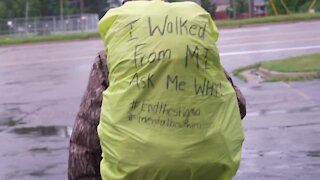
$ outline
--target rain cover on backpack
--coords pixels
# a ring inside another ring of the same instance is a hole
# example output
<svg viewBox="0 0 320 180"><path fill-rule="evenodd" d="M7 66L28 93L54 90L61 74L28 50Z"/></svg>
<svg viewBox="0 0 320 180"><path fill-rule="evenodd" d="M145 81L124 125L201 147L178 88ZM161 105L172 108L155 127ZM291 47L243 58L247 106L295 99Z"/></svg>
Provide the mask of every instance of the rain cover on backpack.
<svg viewBox="0 0 320 180"><path fill-rule="evenodd" d="M163 180L167 179L178 180L228 180L234 176L239 166L242 143L244 139L239 110L234 89L226 78L220 63L216 42L218 37L218 32L209 14L196 4L191 2L173 3L168 3L160 1L136 1L127 3L121 7L109 10L99 23L99 30L103 39L107 54L107 63L109 71L109 87L103 94L100 122L98 130L102 150L101 175L105 180Z"/></svg>

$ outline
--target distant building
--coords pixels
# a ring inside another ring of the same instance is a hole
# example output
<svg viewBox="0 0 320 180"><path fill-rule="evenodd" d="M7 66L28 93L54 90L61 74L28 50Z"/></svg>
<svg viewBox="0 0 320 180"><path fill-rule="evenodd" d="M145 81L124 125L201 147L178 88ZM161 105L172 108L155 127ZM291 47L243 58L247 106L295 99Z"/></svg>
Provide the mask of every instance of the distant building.
<svg viewBox="0 0 320 180"><path fill-rule="evenodd" d="M225 19L229 18L228 14L227 13L227 8L230 7L229 0L214 0L214 3L215 1L217 7L214 19Z"/></svg>
<svg viewBox="0 0 320 180"><path fill-rule="evenodd" d="M267 2L268 4L267 0L254 0L254 4L255 16L259 17L260 16L267 16Z"/></svg>
<svg viewBox="0 0 320 180"><path fill-rule="evenodd" d="M232 12L231 4L229 3L233 0L212 0L216 3L217 7L216 12L216 17L215 15L214 19L226 19L233 15ZM254 0L253 4L254 8L254 13L256 17L262 16L266 16L267 14L267 10L266 12L267 6L267 4L268 0ZM237 14L237 18L247 18L250 16L248 11L245 13ZM237 2L236 0L235 2ZM228 11L229 9L229 13Z"/></svg>

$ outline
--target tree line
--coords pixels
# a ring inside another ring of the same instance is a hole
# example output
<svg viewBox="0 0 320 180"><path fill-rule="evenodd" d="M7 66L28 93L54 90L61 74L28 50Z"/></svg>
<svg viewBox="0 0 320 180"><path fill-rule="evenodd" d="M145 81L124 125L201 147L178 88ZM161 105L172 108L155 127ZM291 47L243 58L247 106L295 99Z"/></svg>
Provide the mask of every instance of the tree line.
<svg viewBox="0 0 320 180"><path fill-rule="evenodd" d="M19 17L25 17L26 15L30 17L45 16L57 16L61 15L61 9L62 9L62 15L80 14L81 12L86 13L97 13L100 18L106 13L109 8L120 6L121 4L121 0L0 0L0 19L14 18ZM213 15L216 8L215 3L211 0L201 0L201 3L204 9L206 9L209 13ZM170 2L181 1L179 0L167 0Z"/></svg>
<svg viewBox="0 0 320 180"><path fill-rule="evenodd" d="M80 14L81 12L86 13L95 13L99 14L99 17L103 16L105 13L112 5L115 6L120 3L116 0L0 0L0 19L14 18L19 17L25 17L26 15L30 17L43 16L60 16L62 11L62 15Z"/></svg>
<svg viewBox="0 0 320 180"><path fill-rule="evenodd" d="M97 13L101 18L109 8L118 6L121 4L119 0L0 0L0 19L3 19L19 17L25 17L26 15L30 17L43 16L58 16L62 14L67 15L85 13ZM308 12L308 11L314 0L265 0L269 2L267 6L268 12L269 15L278 14L284 14L302 12ZM213 16L214 16L216 8L215 0L200 0L201 4L203 8L209 12ZM240 13L243 12L248 12L248 0L236 0L237 4L236 10ZM313 7L316 11L320 11L320 1L317 0ZM167 0L171 2L181 0ZM229 0L231 5L233 0ZM278 13L275 13L275 8Z"/></svg>
<svg viewBox="0 0 320 180"><path fill-rule="evenodd" d="M281 14L301 13L303 13L307 12L311 9L316 10L314 11L319 12L320 10L320 1L318 0L269 0L268 8L268 12L270 15ZM272 8L272 4L274 4L274 5Z"/></svg>

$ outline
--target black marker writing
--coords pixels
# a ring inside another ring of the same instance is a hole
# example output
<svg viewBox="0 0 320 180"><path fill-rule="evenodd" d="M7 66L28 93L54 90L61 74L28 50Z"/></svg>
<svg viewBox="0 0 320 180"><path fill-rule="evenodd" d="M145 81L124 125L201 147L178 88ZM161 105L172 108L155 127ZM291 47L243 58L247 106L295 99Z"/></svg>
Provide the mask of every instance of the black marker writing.
<svg viewBox="0 0 320 180"><path fill-rule="evenodd" d="M199 51L198 53L199 49L198 46L195 46L193 50L188 46L190 45L187 45L185 60L185 65L186 69L188 67L188 63L190 59L196 59L197 63L197 67L199 68Z"/></svg>
<svg viewBox="0 0 320 180"><path fill-rule="evenodd" d="M130 85L135 85L139 88L150 88L154 87L153 77L155 77L151 74L148 74L147 78L146 76L142 76L142 77L137 74L139 73L135 73L129 84Z"/></svg>
<svg viewBox="0 0 320 180"><path fill-rule="evenodd" d="M171 49L165 49L155 52L148 53L141 51L145 46L145 44L139 44L135 46L134 53L134 59L135 67L137 68L142 66L146 64L149 64L161 61L162 60L170 60L171 58Z"/></svg>
<svg viewBox="0 0 320 180"><path fill-rule="evenodd" d="M173 20L167 15L166 15L163 20L163 24L162 22L161 25L154 25L154 23L152 23L152 18L148 16L148 21L149 33L150 37L158 34L162 36L169 34L175 33L177 35L188 35L195 36L201 39L204 39L206 30L207 24L200 25L188 20L189 19L183 19L183 17L177 17Z"/></svg>
<svg viewBox="0 0 320 180"><path fill-rule="evenodd" d="M150 36L153 36L157 29L158 31L162 36L164 34L167 23L168 15L166 15L162 29L161 31L161 29L158 25L153 28L152 27L151 21L151 17L148 17L149 31Z"/></svg>
<svg viewBox="0 0 320 180"><path fill-rule="evenodd" d="M195 93L196 95L209 96L221 96L221 82L217 83L211 82L205 78L203 79L203 83L199 83L196 78L194 81Z"/></svg>
<svg viewBox="0 0 320 180"><path fill-rule="evenodd" d="M184 90L186 83L185 81L179 81L179 79L177 75L173 77L172 78L169 74L167 77L166 89L167 88L168 90L171 84L175 85L175 90L178 91L184 91L185 89Z"/></svg>
<svg viewBox="0 0 320 180"><path fill-rule="evenodd" d="M129 34L130 38L129 41L132 40L137 39L137 37L133 37L133 24L139 20L140 19L137 19L132 21L126 25L125 26L125 27L129 26L130 27Z"/></svg>

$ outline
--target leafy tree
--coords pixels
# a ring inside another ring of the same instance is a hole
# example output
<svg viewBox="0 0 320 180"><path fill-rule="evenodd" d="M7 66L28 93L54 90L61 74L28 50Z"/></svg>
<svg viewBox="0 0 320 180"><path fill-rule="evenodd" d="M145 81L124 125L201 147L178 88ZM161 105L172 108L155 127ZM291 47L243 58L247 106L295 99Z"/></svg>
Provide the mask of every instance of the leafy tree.
<svg viewBox="0 0 320 180"><path fill-rule="evenodd" d="M24 15L25 4L25 0L14 0L16 1L8 0L2 0L1 3L0 11L1 16L0 18L20 17L23 17Z"/></svg>
<svg viewBox="0 0 320 180"><path fill-rule="evenodd" d="M90 1L85 1L85 8L86 6L85 11L87 13L97 13L99 16L100 19L107 11L110 7L110 2L113 3L109 0L92 0ZM120 3L117 4L120 5Z"/></svg>
<svg viewBox="0 0 320 180"><path fill-rule="evenodd" d="M201 5L203 9L204 9L213 17L215 16L215 12L217 7L216 8L216 4L209 0L201 0Z"/></svg>
<svg viewBox="0 0 320 180"><path fill-rule="evenodd" d="M317 1L317 2L314 8L317 12L320 12L320 1Z"/></svg>
<svg viewBox="0 0 320 180"><path fill-rule="evenodd" d="M239 13L244 13L249 12L248 5L248 0L237 0L236 5L236 12Z"/></svg>
<svg viewBox="0 0 320 180"><path fill-rule="evenodd" d="M55 0L5 0L1 0L0 5L0 19L10 18L21 17L25 17L26 9L27 4L28 6L28 14L30 17L35 16L48 16L59 15L60 13L60 8L59 1ZM70 0L64 0L64 4L67 5L69 1Z"/></svg>
<svg viewBox="0 0 320 180"><path fill-rule="evenodd" d="M249 7L248 0L229 0L229 2L230 6L227 9L228 16L231 18L235 18L233 17L234 9L235 9L237 14L244 13L249 13Z"/></svg>
<svg viewBox="0 0 320 180"><path fill-rule="evenodd" d="M283 0L283 1L288 8L291 13L303 12L307 12L310 6L311 2L310 0ZM273 0L273 2L279 14L287 14L287 12L285 8L282 4L280 0ZM268 13L272 15L274 15L275 14L272 9L270 2L268 5ZM318 1L315 7L316 11L317 10L320 10L320 2ZM319 6L319 9L318 8Z"/></svg>

